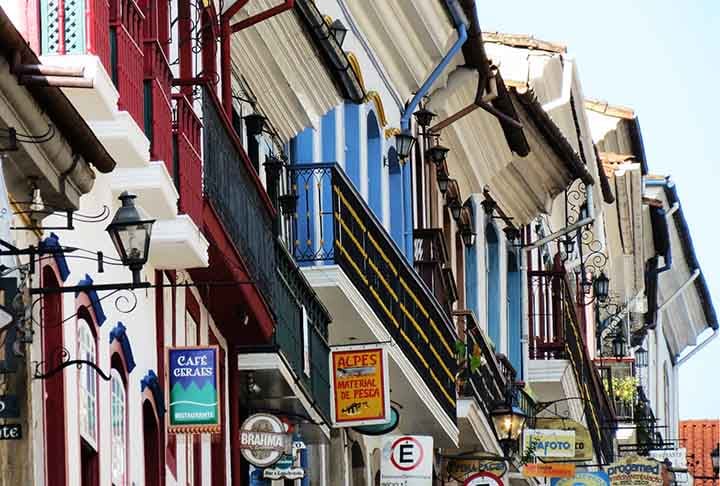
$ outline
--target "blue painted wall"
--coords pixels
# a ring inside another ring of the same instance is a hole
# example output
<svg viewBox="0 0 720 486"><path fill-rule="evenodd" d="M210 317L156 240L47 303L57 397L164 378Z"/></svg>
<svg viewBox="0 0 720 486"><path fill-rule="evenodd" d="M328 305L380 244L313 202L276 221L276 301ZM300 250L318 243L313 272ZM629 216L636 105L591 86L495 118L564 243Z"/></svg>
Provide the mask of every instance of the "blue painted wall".
<svg viewBox="0 0 720 486"><path fill-rule="evenodd" d="M500 352L500 302L500 249L499 240L496 228L491 224L487 224L485 228L486 254L487 294L487 312L488 334L495 346L496 351Z"/></svg>
<svg viewBox="0 0 720 486"><path fill-rule="evenodd" d="M377 217L379 221L383 221L382 208L382 144L380 136L380 128L376 117L373 111L369 111L366 118L367 148L368 192L368 199L369 205Z"/></svg>
<svg viewBox="0 0 720 486"><path fill-rule="evenodd" d="M519 259L515 251L509 248L507 254L508 261L507 270L507 298L508 344L508 357L518 374L518 379L522 380L523 376L521 334L522 336L522 284Z"/></svg>
<svg viewBox="0 0 720 486"><path fill-rule="evenodd" d="M317 245L315 238L315 225L313 219L305 216L314 214L315 193L310 182L303 178L299 177L296 181L298 194L297 219L297 233L296 237L299 243L296 249L299 255L313 252ZM297 164L307 164L313 162L313 129L307 128L290 141L290 155L292 163Z"/></svg>
<svg viewBox="0 0 720 486"><path fill-rule="evenodd" d="M359 105L350 103L346 103L344 107L344 127L346 151L345 158L345 171L360 193L360 134Z"/></svg>
<svg viewBox="0 0 720 486"><path fill-rule="evenodd" d="M401 167L403 179L402 192L402 197L404 209L404 253L411 266L414 262L413 232L412 179L412 164L408 162ZM392 194L391 197L398 197Z"/></svg>
<svg viewBox="0 0 720 486"><path fill-rule="evenodd" d="M324 115L321 120L321 140L322 146L321 148L322 162L337 162L336 147L337 142L336 135L336 113L335 109L332 109Z"/></svg>

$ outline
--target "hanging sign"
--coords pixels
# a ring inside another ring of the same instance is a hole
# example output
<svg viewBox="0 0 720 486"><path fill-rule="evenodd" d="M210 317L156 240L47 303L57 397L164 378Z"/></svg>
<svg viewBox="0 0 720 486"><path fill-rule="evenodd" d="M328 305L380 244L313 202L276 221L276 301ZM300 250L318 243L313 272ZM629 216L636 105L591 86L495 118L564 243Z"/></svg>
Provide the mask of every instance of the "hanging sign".
<svg viewBox="0 0 720 486"><path fill-rule="evenodd" d="M526 448L531 448L535 457L542 458L573 458L575 455L575 432L571 430L545 429L526 429L525 436Z"/></svg>
<svg viewBox="0 0 720 486"><path fill-rule="evenodd" d="M300 440L294 440L292 443L292 453L283 455L271 468L267 468L263 470L263 478L276 480L284 478L289 480L302 479L305 477L305 472L300 463L301 455L302 451L306 449L306 444Z"/></svg>
<svg viewBox="0 0 720 486"><path fill-rule="evenodd" d="M446 471L448 478L457 481L463 481L471 475L480 472L487 472L499 477L502 477L507 471L507 466L505 461L477 458L464 458L460 459L450 459L447 464Z"/></svg>
<svg viewBox="0 0 720 486"><path fill-rule="evenodd" d="M574 461L585 461L592 460L593 456L593 450L591 438L588 430L585 426L578 422L570 419L539 417L535 419L535 426L539 429L549 429L572 430L575 434L575 453L573 457ZM567 459L561 459L545 458L545 462L561 461Z"/></svg>
<svg viewBox="0 0 720 486"><path fill-rule="evenodd" d="M649 451L649 456L657 461L662 462L666 459L670 460L674 469L687 469L687 459L686 448L679 448L675 450L653 450Z"/></svg>
<svg viewBox="0 0 720 486"><path fill-rule="evenodd" d="M380 486L393 486L397 485L410 486L432 486L433 478L432 470L433 466L433 436L390 436L385 439L382 447Z"/></svg>
<svg viewBox="0 0 720 486"><path fill-rule="evenodd" d="M2 424L0 427L0 440L18 440L22 439L22 428L21 424Z"/></svg>
<svg viewBox="0 0 720 486"><path fill-rule="evenodd" d="M611 486L660 486L663 484L662 467L661 463L655 460L634 455L626 457L619 461L610 465L607 469L607 473L609 477Z"/></svg>
<svg viewBox="0 0 720 486"><path fill-rule="evenodd" d="M19 408L17 398L17 396L13 395L0 395L0 418L19 418Z"/></svg>
<svg viewBox="0 0 720 486"><path fill-rule="evenodd" d="M337 427L351 427L369 425L385 424L391 421L387 350L385 346L371 345L362 345L358 346L345 346L333 348L330 354L330 366L332 374L331 412L333 425Z"/></svg>
<svg viewBox="0 0 720 486"><path fill-rule="evenodd" d="M524 477L539 477L562 478L569 478L575 476L576 469L575 464L559 463L531 463L523 466L522 472Z"/></svg>
<svg viewBox="0 0 720 486"><path fill-rule="evenodd" d="M573 478L552 478L551 481L550 486L609 486L610 484L607 473L603 471L599 471L595 472L577 472Z"/></svg>
<svg viewBox="0 0 720 486"><path fill-rule="evenodd" d="M504 486L502 479L494 474L487 472L479 472L467 478L463 485L464 486Z"/></svg>
<svg viewBox="0 0 720 486"><path fill-rule="evenodd" d="M169 396L168 431L172 433L219 433L221 429L219 407L218 346L204 346L202 347L174 347L168 349L169 376L168 381Z"/></svg>
<svg viewBox="0 0 720 486"><path fill-rule="evenodd" d="M251 464L260 468L268 467L279 461L284 454L290 454L292 450L292 436L287 433L285 424L274 415L260 413L249 416L240 427L239 447L244 458Z"/></svg>

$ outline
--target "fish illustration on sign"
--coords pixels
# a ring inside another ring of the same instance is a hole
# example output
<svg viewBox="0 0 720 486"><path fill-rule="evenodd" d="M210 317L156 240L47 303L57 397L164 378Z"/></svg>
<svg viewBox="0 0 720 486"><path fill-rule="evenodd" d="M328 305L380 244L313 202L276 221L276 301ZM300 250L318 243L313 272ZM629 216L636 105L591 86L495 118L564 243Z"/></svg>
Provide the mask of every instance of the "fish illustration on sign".
<svg viewBox="0 0 720 486"><path fill-rule="evenodd" d="M363 376L372 375L374 374L376 369L373 365L369 367L363 367L341 368L337 368L337 373L339 377Z"/></svg>

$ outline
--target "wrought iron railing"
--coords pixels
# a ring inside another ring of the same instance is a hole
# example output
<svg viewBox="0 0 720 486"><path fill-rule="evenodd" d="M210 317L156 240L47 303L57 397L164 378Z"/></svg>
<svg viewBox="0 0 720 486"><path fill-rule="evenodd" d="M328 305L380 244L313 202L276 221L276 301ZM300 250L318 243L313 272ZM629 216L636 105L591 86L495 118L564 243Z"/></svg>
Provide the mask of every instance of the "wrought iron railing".
<svg viewBox="0 0 720 486"><path fill-rule="evenodd" d="M584 402L586 419L598 457L611 461L614 454L614 434L616 419L611 401L604 389L599 373L590 357L579 326L569 284L564 273L560 271L530 271L528 275L530 334L530 359L566 359L570 361L577 385Z"/></svg>
<svg viewBox="0 0 720 486"><path fill-rule="evenodd" d="M422 281L365 202L339 167L334 164L293 165L289 170L293 189L298 198L296 212L293 217L291 238L295 259L303 264L338 264L363 296L451 418L456 417L456 401L455 378L457 363L454 349L456 335L449 316L442 309L430 290Z"/></svg>
<svg viewBox="0 0 720 486"><path fill-rule="evenodd" d="M273 342L298 378L299 382L324 416L329 419L330 402L328 328L330 316L292 258L274 232L272 214L263 200L253 172L228 120L220 110L218 99L205 89L203 97L203 141L204 145L203 186L205 198L217 214L248 268L248 272L265 299L275 318Z"/></svg>
<svg viewBox="0 0 720 486"><path fill-rule="evenodd" d="M110 16L111 74L119 93L118 108L128 112L140 127L145 127L144 110L143 62L143 28L144 16L141 10L134 0L122 0L116 14Z"/></svg>
<svg viewBox="0 0 720 486"><path fill-rule="evenodd" d="M508 383L507 377L503 372L502 366L498 361L495 352L486 335L479 327L472 311L465 310L453 312L458 322L458 328L464 330L465 356L460 360L462 368L459 374L459 395L474 398L490 421L490 412L495 404L504 401ZM475 361L479 360L479 365Z"/></svg>

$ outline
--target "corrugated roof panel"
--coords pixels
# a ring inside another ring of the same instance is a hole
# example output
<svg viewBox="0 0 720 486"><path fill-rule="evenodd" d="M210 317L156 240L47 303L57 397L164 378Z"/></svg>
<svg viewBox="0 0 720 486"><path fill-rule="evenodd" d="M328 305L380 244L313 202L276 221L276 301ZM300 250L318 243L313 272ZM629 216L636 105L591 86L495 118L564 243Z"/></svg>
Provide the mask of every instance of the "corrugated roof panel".
<svg viewBox="0 0 720 486"><path fill-rule="evenodd" d="M246 79L257 98L260 107L273 124L282 139L287 141L303 129L316 123L323 114L342 102L341 95L295 13L289 10L232 35L231 42L232 60ZM234 23L250 14L275 6L275 2L268 0L254 0L234 18Z"/></svg>

